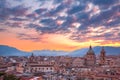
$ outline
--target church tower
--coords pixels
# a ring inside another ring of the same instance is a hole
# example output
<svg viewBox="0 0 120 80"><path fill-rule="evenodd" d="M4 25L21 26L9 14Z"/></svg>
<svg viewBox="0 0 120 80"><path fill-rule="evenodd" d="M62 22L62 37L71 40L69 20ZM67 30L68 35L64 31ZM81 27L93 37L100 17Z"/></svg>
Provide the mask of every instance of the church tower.
<svg viewBox="0 0 120 80"><path fill-rule="evenodd" d="M91 46L90 46L88 51L85 56L85 65L88 66L94 66L96 63L96 56Z"/></svg>
<svg viewBox="0 0 120 80"><path fill-rule="evenodd" d="M29 58L29 62L35 62L35 58L33 54L33 52Z"/></svg>
<svg viewBox="0 0 120 80"><path fill-rule="evenodd" d="M103 46L102 49L100 53L100 65L104 65L105 63L106 52L105 51Z"/></svg>

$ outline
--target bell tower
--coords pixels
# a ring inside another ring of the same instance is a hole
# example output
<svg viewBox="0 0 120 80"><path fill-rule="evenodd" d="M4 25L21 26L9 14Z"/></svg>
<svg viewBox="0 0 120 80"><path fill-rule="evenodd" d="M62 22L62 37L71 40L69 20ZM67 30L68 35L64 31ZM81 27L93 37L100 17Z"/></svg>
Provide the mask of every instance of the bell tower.
<svg viewBox="0 0 120 80"><path fill-rule="evenodd" d="M106 52L105 51L103 46L100 53L100 65L104 65L105 63Z"/></svg>

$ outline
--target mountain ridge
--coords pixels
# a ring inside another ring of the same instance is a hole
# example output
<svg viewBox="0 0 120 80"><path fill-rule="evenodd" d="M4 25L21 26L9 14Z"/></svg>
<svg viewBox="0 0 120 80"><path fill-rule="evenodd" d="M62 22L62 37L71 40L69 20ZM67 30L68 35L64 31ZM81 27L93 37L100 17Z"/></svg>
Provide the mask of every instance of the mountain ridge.
<svg viewBox="0 0 120 80"><path fill-rule="evenodd" d="M22 55L27 56L29 54L26 54L30 52L23 51L18 49L17 48L5 45L0 45L0 56L24 56Z"/></svg>
<svg viewBox="0 0 120 80"><path fill-rule="evenodd" d="M5 45L0 45L0 56L30 56L32 52L33 53L34 53L35 56L73 56L71 57L83 56L87 53L88 49L89 48L84 48L75 50L70 52L64 51L49 50L34 50L30 52L23 51L13 47ZM105 46L104 47L107 55L120 55L120 47ZM102 47L100 46L95 46L94 48L93 46L93 50L97 56L98 54L99 56Z"/></svg>

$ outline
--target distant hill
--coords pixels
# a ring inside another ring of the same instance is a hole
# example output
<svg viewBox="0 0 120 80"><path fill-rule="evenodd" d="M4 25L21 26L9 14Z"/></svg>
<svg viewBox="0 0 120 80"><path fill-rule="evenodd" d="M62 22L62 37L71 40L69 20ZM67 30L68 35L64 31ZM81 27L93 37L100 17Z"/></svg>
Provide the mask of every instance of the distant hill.
<svg viewBox="0 0 120 80"><path fill-rule="evenodd" d="M30 56L32 52L33 53L35 54L33 55L40 56L74 56L72 57L80 56L84 56L88 50L88 48L79 49L71 52L60 51L50 50L35 50L31 52L27 52L19 50L13 47L2 45L0 45L0 56ZM104 47L107 55L120 55L120 47L110 47L106 46ZM101 47L99 46L95 47L93 47L93 49L96 55L99 55L101 50Z"/></svg>
<svg viewBox="0 0 120 80"><path fill-rule="evenodd" d="M62 51L49 50L35 50L31 52L35 54L33 55L40 56L65 56L69 54L68 52Z"/></svg>
<svg viewBox="0 0 120 80"><path fill-rule="evenodd" d="M34 53L35 56L64 56L68 54L67 52L63 51L47 50L35 50L31 52L27 52L16 49L16 48L4 45L0 45L0 56L30 56L32 52L33 53Z"/></svg>
<svg viewBox="0 0 120 80"><path fill-rule="evenodd" d="M0 56L28 56L29 54L28 55L29 52L22 51L17 49L16 48L4 45L0 45Z"/></svg>
<svg viewBox="0 0 120 80"><path fill-rule="evenodd" d="M113 47L105 46L104 48L106 52L107 55L120 55L120 47ZM80 49L70 52L69 56L83 56L87 53L88 49L89 48L82 48L84 49ZM93 46L93 50L97 56L98 55L99 55L102 47L98 46L94 47Z"/></svg>

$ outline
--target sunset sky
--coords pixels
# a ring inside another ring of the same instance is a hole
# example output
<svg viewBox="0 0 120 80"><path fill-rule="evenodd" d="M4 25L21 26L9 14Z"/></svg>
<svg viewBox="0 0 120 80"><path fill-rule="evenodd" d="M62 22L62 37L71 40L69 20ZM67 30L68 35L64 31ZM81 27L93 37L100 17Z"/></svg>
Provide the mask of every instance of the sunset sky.
<svg viewBox="0 0 120 80"><path fill-rule="evenodd" d="M0 0L0 45L6 45L18 48L18 49L26 51L39 50L45 49L56 50L61 50L70 51L82 48L86 48L87 47L91 44L93 46L120 46L120 0Z"/></svg>

